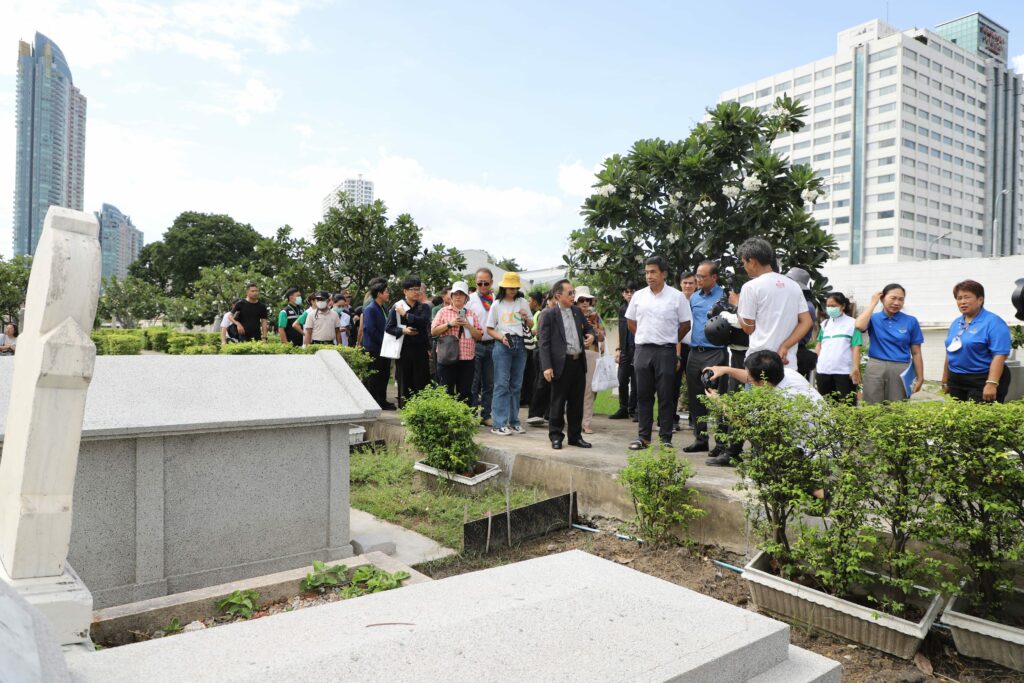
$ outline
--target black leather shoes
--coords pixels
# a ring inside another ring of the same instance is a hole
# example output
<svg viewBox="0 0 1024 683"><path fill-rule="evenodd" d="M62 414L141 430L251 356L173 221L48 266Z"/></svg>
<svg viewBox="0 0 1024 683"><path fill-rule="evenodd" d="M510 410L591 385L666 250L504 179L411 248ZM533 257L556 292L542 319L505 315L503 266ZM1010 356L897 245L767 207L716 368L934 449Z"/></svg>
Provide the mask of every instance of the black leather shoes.
<svg viewBox="0 0 1024 683"><path fill-rule="evenodd" d="M569 445L582 448L591 448L592 444L586 441L581 438L573 440L569 440Z"/></svg>
<svg viewBox="0 0 1024 683"><path fill-rule="evenodd" d="M617 420L620 419L625 419L629 417L628 412L624 411L620 409L616 412L610 415L609 414L609 419Z"/></svg>
<svg viewBox="0 0 1024 683"><path fill-rule="evenodd" d="M562 441L558 439L554 439L552 440L551 441L551 445L552 449L557 450L563 449L562 448Z"/></svg>
<svg viewBox="0 0 1024 683"><path fill-rule="evenodd" d="M683 452L688 453L692 453L707 452L709 449L709 442L696 442L683 448Z"/></svg>
<svg viewBox="0 0 1024 683"><path fill-rule="evenodd" d="M705 460L705 464L709 466L724 467L736 467L738 463L728 452L722 452L722 454L715 457L710 457Z"/></svg>

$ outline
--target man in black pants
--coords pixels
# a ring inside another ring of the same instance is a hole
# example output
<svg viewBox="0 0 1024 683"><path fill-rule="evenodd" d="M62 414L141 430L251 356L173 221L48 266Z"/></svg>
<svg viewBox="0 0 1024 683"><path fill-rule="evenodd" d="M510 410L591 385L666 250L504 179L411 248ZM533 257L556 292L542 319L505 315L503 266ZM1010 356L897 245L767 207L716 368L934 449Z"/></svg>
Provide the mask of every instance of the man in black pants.
<svg viewBox="0 0 1024 683"><path fill-rule="evenodd" d="M648 286L634 293L626 312L627 324L635 336L634 366L637 378L638 410L638 439L629 444L630 450L642 450L650 444L653 425L653 412L654 396L657 392L659 410L659 436L663 444L671 445L676 392L673 386L678 365L676 347L691 328L691 316L689 303L680 291L667 285L668 270L666 262L659 256L653 256L645 260L645 276Z"/></svg>
<svg viewBox="0 0 1024 683"><path fill-rule="evenodd" d="M705 327L708 321L708 313L723 297L724 291L718 284L718 263L708 260L700 263L695 274L697 286L696 290L689 299L693 318L692 322L690 350L686 367L687 401L690 415L693 419L694 443L682 449L688 453L704 452L709 450L709 440L706 421L707 409L699 397L705 393L701 380L701 374L704 368L727 364L728 353L724 346L712 343L705 335Z"/></svg>
<svg viewBox="0 0 1024 683"><path fill-rule="evenodd" d="M586 382L586 362L584 349L594 343L594 331L577 307L573 305L575 293L569 280L560 280L553 286L552 295L557 305L542 312L540 316L540 331L539 338L540 358L544 379L551 385L551 398L549 414L549 436L553 449L561 449L564 437L563 426L568 432L568 444L589 449L591 445L582 438L583 399Z"/></svg>
<svg viewBox="0 0 1024 683"><path fill-rule="evenodd" d="M611 419L620 419L631 418L636 421L637 404L636 383L633 361L635 346L633 333L629 331L625 314L635 289L634 285L630 284L623 288L622 295L624 302L619 309L618 330L619 347L616 351L615 358L618 365L619 399L619 410L608 417Z"/></svg>
<svg viewBox="0 0 1024 683"><path fill-rule="evenodd" d="M731 368L744 369L749 337L741 328L734 303L730 303L729 295L722 297L713 307L709 314L710 318L720 314L730 322L731 329L728 347L729 363ZM743 443L734 443L727 445L718 442L704 463L713 466L735 466L741 458L743 450ZM719 379L719 390L725 393L732 393L742 390L744 385L731 377ZM718 424L718 433L728 433L728 424ZM731 297L734 302L736 295L732 293ZM721 383L727 379L727 384Z"/></svg>

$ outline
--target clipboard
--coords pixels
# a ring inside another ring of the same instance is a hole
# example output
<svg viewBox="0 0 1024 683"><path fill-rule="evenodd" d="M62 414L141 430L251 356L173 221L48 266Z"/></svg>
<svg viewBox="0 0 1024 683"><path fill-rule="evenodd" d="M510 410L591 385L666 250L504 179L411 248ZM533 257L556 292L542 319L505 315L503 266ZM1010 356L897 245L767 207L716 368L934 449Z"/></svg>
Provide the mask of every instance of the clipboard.
<svg viewBox="0 0 1024 683"><path fill-rule="evenodd" d="M916 372L913 361L911 361L907 368L899 375L903 383L906 395L908 399L912 396L912 387L917 378Z"/></svg>

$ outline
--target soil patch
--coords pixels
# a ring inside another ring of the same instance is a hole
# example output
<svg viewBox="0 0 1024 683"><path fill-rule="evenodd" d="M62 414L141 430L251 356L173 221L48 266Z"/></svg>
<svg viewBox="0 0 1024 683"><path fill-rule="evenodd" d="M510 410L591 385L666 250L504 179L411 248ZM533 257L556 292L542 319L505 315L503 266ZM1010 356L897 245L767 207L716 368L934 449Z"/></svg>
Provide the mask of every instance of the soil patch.
<svg viewBox="0 0 1024 683"><path fill-rule="evenodd" d="M636 542L618 538L615 533L621 523L613 520L597 520L589 524L602 530L597 534L574 529L555 533L510 549L503 549L487 555L471 555L455 556L420 565L415 568L436 579L573 549L579 549L735 605L751 609L748 586L737 573L714 563L713 559L739 567L746 563L742 557L714 548L678 548L650 549ZM959 657L948 633L931 632L920 651L934 670L934 675L925 675L915 664L794 624L791 630L791 643L840 662L842 666L842 681L852 683L909 683L938 680L972 683L1023 682L1024 675L988 662Z"/></svg>

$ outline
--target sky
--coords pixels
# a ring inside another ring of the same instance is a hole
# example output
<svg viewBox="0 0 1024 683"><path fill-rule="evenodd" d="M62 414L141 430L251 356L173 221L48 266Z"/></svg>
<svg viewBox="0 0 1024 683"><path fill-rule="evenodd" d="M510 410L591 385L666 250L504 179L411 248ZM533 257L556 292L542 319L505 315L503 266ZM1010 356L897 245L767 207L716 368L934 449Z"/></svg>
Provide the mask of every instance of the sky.
<svg viewBox="0 0 1024 683"><path fill-rule="evenodd" d="M150 242L158 239L182 210L227 214L269 235L285 223L307 236L320 216L322 198L339 182L358 173L373 181L392 218L406 211L424 228L424 243L483 249L532 269L558 265L571 230L583 224L578 210L603 159L644 138L682 139L725 90L835 53L835 33L878 17L901 29L928 27L979 9L1010 30L1009 54L1024 63L1024 3L1002 0L981 6L948 1L831 3L811 2L574 1L545 2L286 0L0 0L0 73L0 253L10 257L13 206L17 43L41 31L60 46L88 103L84 209L94 212L107 202L128 213Z"/></svg>

